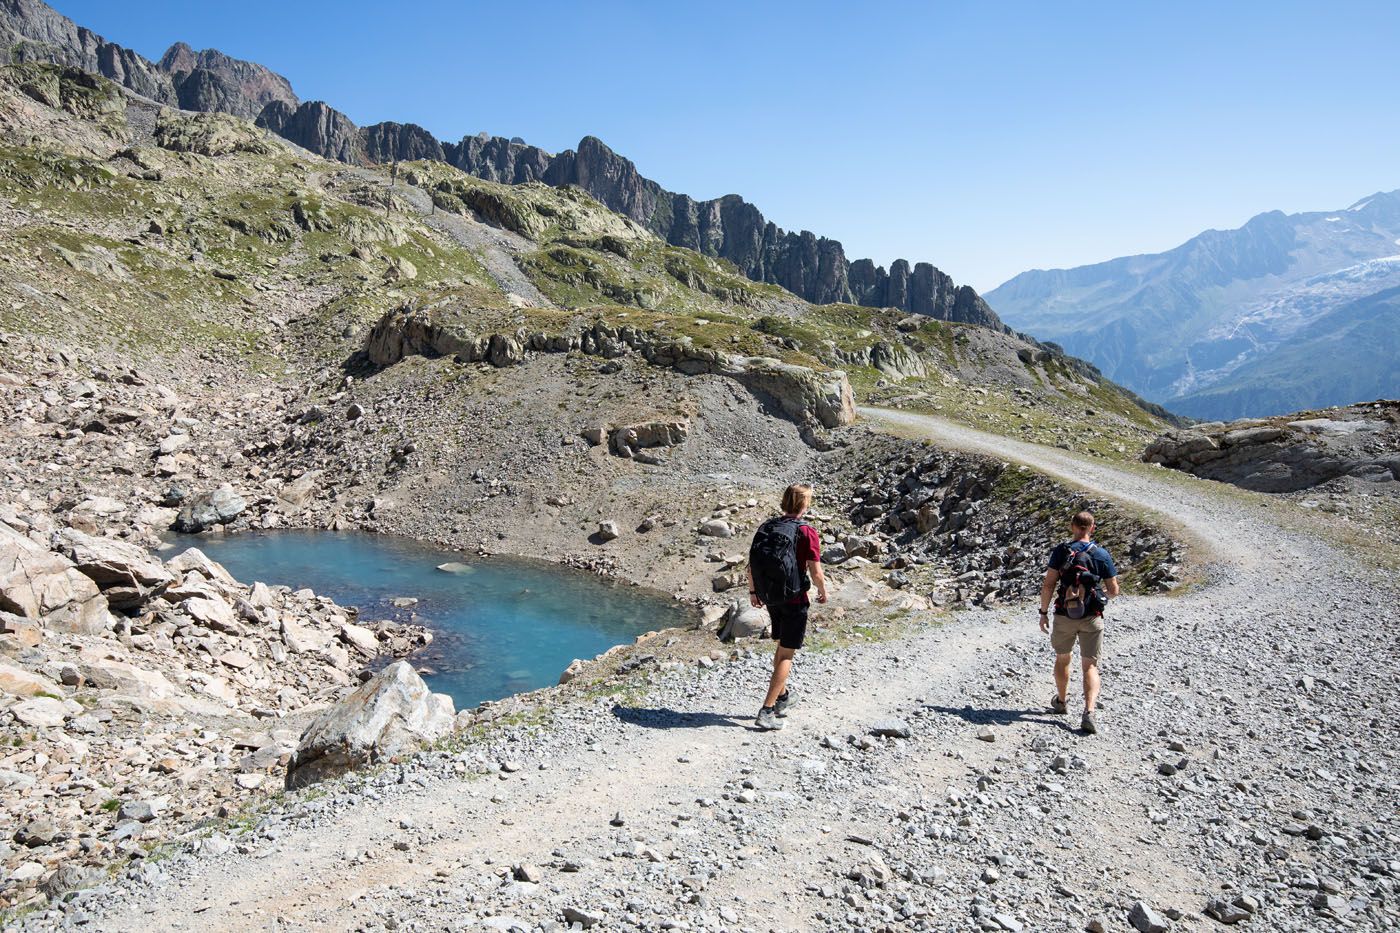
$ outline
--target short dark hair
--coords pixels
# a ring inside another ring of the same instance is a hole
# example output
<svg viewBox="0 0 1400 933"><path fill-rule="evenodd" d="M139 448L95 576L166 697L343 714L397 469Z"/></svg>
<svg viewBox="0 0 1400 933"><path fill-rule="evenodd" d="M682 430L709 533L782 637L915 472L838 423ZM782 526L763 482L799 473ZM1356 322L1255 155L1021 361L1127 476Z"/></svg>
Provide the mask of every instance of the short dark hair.
<svg viewBox="0 0 1400 933"><path fill-rule="evenodd" d="M1087 529L1092 528L1095 524L1095 518L1089 511L1085 510L1074 515L1071 521L1072 526L1078 529Z"/></svg>

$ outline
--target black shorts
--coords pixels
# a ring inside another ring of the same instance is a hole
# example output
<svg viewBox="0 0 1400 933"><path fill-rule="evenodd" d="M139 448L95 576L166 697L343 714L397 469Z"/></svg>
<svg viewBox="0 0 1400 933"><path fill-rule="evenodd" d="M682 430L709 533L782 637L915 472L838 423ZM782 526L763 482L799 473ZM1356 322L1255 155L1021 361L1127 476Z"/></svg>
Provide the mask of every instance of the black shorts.
<svg viewBox="0 0 1400 933"><path fill-rule="evenodd" d="M779 643L780 647L795 650L800 649L804 643L808 619L809 605L784 604L767 606L771 621L771 634L773 639Z"/></svg>

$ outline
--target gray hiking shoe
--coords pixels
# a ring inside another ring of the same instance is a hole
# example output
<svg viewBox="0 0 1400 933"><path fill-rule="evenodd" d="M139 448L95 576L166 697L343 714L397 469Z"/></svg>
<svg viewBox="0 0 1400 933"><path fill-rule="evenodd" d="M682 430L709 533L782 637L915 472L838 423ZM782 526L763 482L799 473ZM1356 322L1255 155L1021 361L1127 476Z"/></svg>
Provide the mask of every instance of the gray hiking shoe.
<svg viewBox="0 0 1400 933"><path fill-rule="evenodd" d="M1050 704L1051 712L1058 714L1064 714L1068 711L1066 701L1057 695L1053 695Z"/></svg>
<svg viewBox="0 0 1400 933"><path fill-rule="evenodd" d="M779 718L773 707L763 707L757 717L755 724L760 730L769 731L775 731L783 729L786 724L783 720Z"/></svg>
<svg viewBox="0 0 1400 933"><path fill-rule="evenodd" d="M776 701L774 709L775 713L779 717L786 717L789 708L796 703L799 694L793 688L787 687L784 692Z"/></svg>
<svg viewBox="0 0 1400 933"><path fill-rule="evenodd" d="M1096 734L1098 730L1092 713L1086 710L1081 719L1081 729L1085 734L1092 735Z"/></svg>

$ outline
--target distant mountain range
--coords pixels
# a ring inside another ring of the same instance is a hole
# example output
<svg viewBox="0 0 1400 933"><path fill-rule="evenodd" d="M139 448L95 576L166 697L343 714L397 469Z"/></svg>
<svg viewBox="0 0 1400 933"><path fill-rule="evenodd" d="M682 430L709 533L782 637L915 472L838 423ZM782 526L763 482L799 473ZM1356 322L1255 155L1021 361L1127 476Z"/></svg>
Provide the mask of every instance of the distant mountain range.
<svg viewBox="0 0 1400 933"><path fill-rule="evenodd" d="M1208 231L1165 253L1131 256L1071 269L1026 271L987 294L987 300L1011 326L1062 345L1069 352L1093 361L1112 379L1183 415L1210 420L1274 414L1400 395L1400 191L1371 195L1340 211L1289 214L1275 211L1258 215L1237 230Z"/></svg>
<svg viewBox="0 0 1400 933"><path fill-rule="evenodd" d="M775 284L814 304L845 302L874 307L892 307L945 320L1006 329L991 308L970 286L960 286L930 263L895 260L888 270L868 259L847 260L841 242L806 231L786 231L767 221L756 207L737 195L702 201L670 191L639 173L634 164L593 137L585 137L576 149L554 154L514 138L470 135L455 143L440 141L420 125L389 122L360 127L324 102L300 102L286 79L261 65L177 43L157 63L80 27L39 0L0 0L0 61L51 61L98 73L148 98L187 110L228 112L249 119L323 157L359 164L434 158L489 180L511 183L539 181L556 186L577 185L613 210L637 220L666 241L730 261L751 280Z"/></svg>

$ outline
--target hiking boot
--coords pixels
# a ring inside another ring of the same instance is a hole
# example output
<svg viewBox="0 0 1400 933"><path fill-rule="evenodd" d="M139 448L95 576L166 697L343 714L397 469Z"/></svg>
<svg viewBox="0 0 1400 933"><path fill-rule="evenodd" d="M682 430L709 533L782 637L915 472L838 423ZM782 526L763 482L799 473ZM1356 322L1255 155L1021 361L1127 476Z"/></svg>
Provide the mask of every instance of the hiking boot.
<svg viewBox="0 0 1400 933"><path fill-rule="evenodd" d="M797 692L790 687L785 689L783 693L776 701L774 708L775 714L779 717L786 717L788 709L797 701Z"/></svg>
<svg viewBox="0 0 1400 933"><path fill-rule="evenodd" d="M1085 734L1092 735L1097 734L1097 728L1092 712L1086 711L1081 718L1081 729Z"/></svg>
<svg viewBox="0 0 1400 933"><path fill-rule="evenodd" d="M1051 712L1058 714L1065 714L1067 711L1067 705L1065 700L1054 694L1050 703Z"/></svg>
<svg viewBox="0 0 1400 933"><path fill-rule="evenodd" d="M778 716L773 707L763 707L757 717L755 723L758 729L766 731L774 731L783 729L786 724Z"/></svg>

